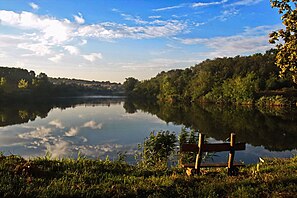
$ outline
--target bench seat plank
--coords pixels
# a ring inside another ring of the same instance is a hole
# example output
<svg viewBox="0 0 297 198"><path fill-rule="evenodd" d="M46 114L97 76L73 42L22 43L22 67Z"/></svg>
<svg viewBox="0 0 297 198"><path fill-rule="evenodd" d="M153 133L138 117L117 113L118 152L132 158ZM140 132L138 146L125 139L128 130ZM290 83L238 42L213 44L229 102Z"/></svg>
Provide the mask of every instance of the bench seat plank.
<svg viewBox="0 0 297 198"><path fill-rule="evenodd" d="M228 164L226 163L204 163L200 164L200 167L204 168L207 167L228 167ZM192 164L183 164L183 167L188 168L195 168L195 163L190 163ZM236 162L232 165L237 167L241 167L245 166L245 165L241 163Z"/></svg>

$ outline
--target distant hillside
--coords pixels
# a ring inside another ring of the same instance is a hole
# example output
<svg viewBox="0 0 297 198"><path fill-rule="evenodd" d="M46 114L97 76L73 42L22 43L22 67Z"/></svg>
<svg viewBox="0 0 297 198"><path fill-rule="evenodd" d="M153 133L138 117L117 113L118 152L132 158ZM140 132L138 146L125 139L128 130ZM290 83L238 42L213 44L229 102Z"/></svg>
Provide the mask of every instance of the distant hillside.
<svg viewBox="0 0 297 198"><path fill-rule="evenodd" d="M123 88L122 87L121 83L116 83L108 81L92 81L77 79L59 78L53 78L49 77L49 81L55 85L63 85L61 84L69 85L73 85L85 87L92 88L97 89L95 88L102 89L115 90L119 91Z"/></svg>

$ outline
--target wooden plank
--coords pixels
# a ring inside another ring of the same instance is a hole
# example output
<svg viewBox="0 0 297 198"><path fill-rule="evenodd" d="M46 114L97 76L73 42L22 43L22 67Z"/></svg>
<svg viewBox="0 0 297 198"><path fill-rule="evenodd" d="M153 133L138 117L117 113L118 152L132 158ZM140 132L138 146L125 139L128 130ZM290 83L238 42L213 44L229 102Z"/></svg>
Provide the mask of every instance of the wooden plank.
<svg viewBox="0 0 297 198"><path fill-rule="evenodd" d="M231 149L230 143L218 143L214 144L204 144L203 147L203 151L206 152L217 152L226 151L230 151ZM237 143L235 144L233 149L236 150L245 150L246 146L245 147L245 143Z"/></svg>
<svg viewBox="0 0 297 198"><path fill-rule="evenodd" d="M203 151L202 147L204 146L204 142L205 134L201 134L200 132L199 136L199 140L198 147L200 148L196 157L195 169L196 169L199 174L200 170L200 165L202 161L202 155L204 151Z"/></svg>
<svg viewBox="0 0 297 198"><path fill-rule="evenodd" d="M231 148L229 153L228 164L228 169L232 169L234 162L235 150L234 145L235 147L235 140L236 136L235 133L231 133L230 138L230 146Z"/></svg>
<svg viewBox="0 0 297 198"><path fill-rule="evenodd" d="M183 144L181 147L181 152L198 152L199 150L198 144Z"/></svg>
<svg viewBox="0 0 297 198"><path fill-rule="evenodd" d="M204 151L202 152L217 152L226 151L230 151L231 149L230 143L216 143L212 144L203 144L202 150ZM198 152L199 150L199 148L197 144L183 144L181 148L181 152ZM234 146L234 150L245 150L246 148L246 143L236 143Z"/></svg>
<svg viewBox="0 0 297 198"><path fill-rule="evenodd" d="M204 168L209 167L228 167L228 163L202 163L201 162L200 167ZM188 168L195 168L195 163L190 163L192 164L184 164L183 167ZM241 163L235 162L233 163L233 167L237 167L244 166L246 165Z"/></svg>
<svg viewBox="0 0 297 198"><path fill-rule="evenodd" d="M201 167L227 167L228 164L226 163L205 163L201 164ZM240 163L233 163L233 166L246 166L244 164Z"/></svg>

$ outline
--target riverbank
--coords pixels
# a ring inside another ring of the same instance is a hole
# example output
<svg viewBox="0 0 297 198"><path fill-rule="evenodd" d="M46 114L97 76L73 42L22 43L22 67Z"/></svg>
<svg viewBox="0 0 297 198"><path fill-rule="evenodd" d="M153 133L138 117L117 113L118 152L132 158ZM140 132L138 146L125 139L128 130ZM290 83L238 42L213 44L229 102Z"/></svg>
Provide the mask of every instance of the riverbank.
<svg viewBox="0 0 297 198"><path fill-rule="evenodd" d="M297 193L297 156L290 159L273 159L254 165L247 166L239 171L239 175L233 177L227 176L227 172L224 168L218 169L203 170L203 174L190 177L186 176L184 170L179 168L167 168L163 166L148 167L141 165L130 165L121 160L112 162L108 160L93 160L81 158L76 160L70 159L52 160L46 157L26 160L18 156L1 156L0 163L0 196L3 197L115 197L294 197Z"/></svg>

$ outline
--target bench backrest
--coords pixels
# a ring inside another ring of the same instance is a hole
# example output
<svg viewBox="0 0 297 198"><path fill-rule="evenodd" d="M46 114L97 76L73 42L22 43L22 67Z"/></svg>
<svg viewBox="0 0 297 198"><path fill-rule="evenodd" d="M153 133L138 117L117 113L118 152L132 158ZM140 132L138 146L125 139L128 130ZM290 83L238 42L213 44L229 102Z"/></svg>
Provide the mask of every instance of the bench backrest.
<svg viewBox="0 0 297 198"><path fill-rule="evenodd" d="M246 143L234 143L232 146L232 141L229 142L231 143L205 143L204 140L204 134L200 134L199 137L199 141L200 145L202 146L199 146L199 144L182 144L181 148L181 152L199 152L200 149L200 147L203 152L218 152L234 150L245 150L246 148ZM234 139L234 133L231 134L232 139Z"/></svg>
<svg viewBox="0 0 297 198"><path fill-rule="evenodd" d="M246 148L246 143L236 143L233 148L230 145L230 143L205 143L203 144L202 145L202 150L205 152L215 152L230 151L231 149L238 150L245 150ZM183 144L181 148L181 151L184 152L198 152L200 148L199 147L197 144Z"/></svg>

